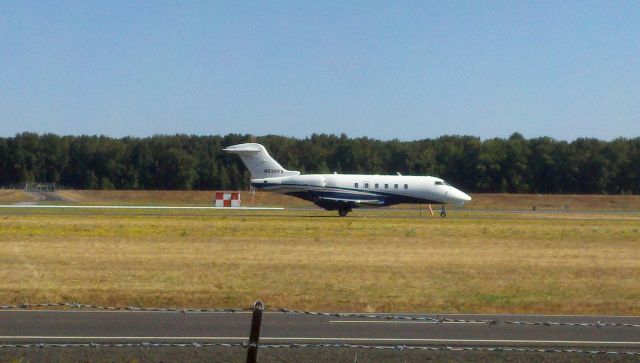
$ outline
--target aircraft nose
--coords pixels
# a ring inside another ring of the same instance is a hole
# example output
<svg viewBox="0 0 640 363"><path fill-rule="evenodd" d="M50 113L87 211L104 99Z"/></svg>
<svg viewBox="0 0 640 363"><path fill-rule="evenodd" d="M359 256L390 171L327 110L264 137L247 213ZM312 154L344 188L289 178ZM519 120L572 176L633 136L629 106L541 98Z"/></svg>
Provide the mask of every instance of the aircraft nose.
<svg viewBox="0 0 640 363"><path fill-rule="evenodd" d="M472 200L470 196L463 192L457 189L453 188L454 189L450 191L448 195L457 203L463 203Z"/></svg>

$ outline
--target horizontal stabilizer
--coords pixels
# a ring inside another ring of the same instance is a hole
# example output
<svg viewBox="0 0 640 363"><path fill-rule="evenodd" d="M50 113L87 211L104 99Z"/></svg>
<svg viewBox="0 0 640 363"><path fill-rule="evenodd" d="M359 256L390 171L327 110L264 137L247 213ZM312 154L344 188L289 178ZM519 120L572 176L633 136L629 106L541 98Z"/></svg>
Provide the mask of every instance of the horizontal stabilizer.
<svg viewBox="0 0 640 363"><path fill-rule="evenodd" d="M250 143L244 143L246 144L241 144L230 146L222 150L224 151L234 153L258 153L263 151L265 149L260 144Z"/></svg>

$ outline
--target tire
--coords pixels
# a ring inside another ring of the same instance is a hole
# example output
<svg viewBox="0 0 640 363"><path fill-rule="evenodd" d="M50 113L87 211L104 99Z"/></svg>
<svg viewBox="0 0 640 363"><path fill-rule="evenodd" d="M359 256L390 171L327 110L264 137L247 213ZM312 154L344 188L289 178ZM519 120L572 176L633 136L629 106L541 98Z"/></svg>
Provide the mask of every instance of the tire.
<svg viewBox="0 0 640 363"><path fill-rule="evenodd" d="M446 211L445 213L444 211L440 213L440 215L442 218L446 217Z"/></svg>
<svg viewBox="0 0 640 363"><path fill-rule="evenodd" d="M344 208L340 208L338 212L340 217L344 217L348 215L349 209Z"/></svg>

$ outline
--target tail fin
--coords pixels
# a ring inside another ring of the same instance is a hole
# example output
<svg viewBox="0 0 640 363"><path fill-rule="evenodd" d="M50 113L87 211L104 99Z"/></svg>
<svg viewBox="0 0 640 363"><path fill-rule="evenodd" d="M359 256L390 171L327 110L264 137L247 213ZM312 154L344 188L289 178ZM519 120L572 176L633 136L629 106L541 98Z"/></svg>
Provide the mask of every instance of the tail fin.
<svg viewBox="0 0 640 363"><path fill-rule="evenodd" d="M265 148L261 144L253 143L245 143L227 147L222 151L238 154L250 172L253 179L299 175L299 171L289 171L285 169L269 155Z"/></svg>

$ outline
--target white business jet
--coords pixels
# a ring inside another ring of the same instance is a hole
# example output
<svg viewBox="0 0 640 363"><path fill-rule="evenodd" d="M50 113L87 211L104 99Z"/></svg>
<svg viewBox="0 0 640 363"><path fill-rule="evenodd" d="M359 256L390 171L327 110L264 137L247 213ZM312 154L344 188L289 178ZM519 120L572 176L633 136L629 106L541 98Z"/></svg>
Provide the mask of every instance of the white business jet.
<svg viewBox="0 0 640 363"><path fill-rule="evenodd" d="M309 201L329 211L337 210L340 216L344 217L355 208L388 206L401 203L413 203L442 204L441 216L446 217L445 203L453 203L461 205L471 200L470 196L450 185L440 178L428 176L379 175L339 174L312 174L302 175L297 171L290 171L285 169L269 155L263 145L255 143L246 143L228 147L222 150L232 153L238 154L251 173L251 185L257 189L281 193Z"/></svg>

